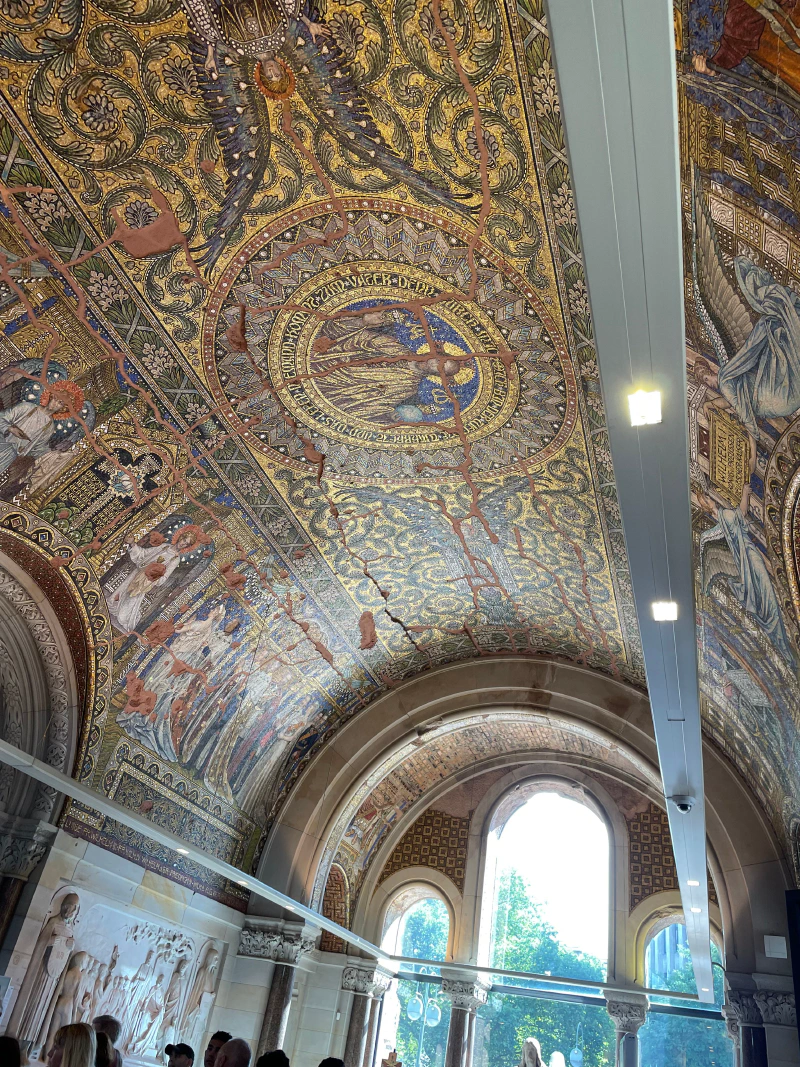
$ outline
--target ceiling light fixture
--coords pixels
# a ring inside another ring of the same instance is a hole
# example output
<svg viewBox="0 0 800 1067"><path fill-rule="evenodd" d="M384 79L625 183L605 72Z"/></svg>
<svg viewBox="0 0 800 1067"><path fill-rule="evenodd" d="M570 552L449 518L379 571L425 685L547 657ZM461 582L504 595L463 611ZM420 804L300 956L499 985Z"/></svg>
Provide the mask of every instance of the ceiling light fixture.
<svg viewBox="0 0 800 1067"><path fill-rule="evenodd" d="M179 847L176 850L179 854L183 855L187 855L189 854L189 850Z"/></svg>
<svg viewBox="0 0 800 1067"><path fill-rule="evenodd" d="M686 881L688 886L698 887L700 884L700 882L696 880L690 880L692 879Z"/></svg>
<svg viewBox="0 0 800 1067"><path fill-rule="evenodd" d="M247 887L248 884L246 880L238 880L237 884L241 886Z"/></svg>
<svg viewBox="0 0 800 1067"><path fill-rule="evenodd" d="M698 914L702 912L702 909L698 907L693 907L690 909L692 913L694 913Z"/></svg>
<svg viewBox="0 0 800 1067"><path fill-rule="evenodd" d="M662 419L661 408L661 394L659 390L647 391L641 389L628 395L628 399L631 424L634 427L661 423Z"/></svg>
<svg viewBox="0 0 800 1067"><path fill-rule="evenodd" d="M678 604L674 601L656 601L651 604L654 621L662 622L673 622L677 620L678 614Z"/></svg>

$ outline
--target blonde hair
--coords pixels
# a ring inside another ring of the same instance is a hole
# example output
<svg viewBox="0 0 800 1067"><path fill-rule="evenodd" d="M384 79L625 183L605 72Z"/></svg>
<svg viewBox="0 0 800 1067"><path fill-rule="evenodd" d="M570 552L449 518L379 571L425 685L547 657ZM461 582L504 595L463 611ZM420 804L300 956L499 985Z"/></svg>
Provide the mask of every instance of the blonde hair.
<svg viewBox="0 0 800 1067"><path fill-rule="evenodd" d="M62 1067L94 1067L96 1052L96 1038L94 1030L87 1023L74 1023L60 1028L55 1034L54 1043L63 1049L62 1060Z"/></svg>

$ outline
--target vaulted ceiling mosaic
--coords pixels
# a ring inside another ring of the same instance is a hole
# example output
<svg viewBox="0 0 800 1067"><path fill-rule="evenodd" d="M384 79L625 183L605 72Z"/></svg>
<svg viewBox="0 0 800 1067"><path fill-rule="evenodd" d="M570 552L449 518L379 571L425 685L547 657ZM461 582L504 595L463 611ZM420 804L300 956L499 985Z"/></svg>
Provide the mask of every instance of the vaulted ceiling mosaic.
<svg viewBox="0 0 800 1067"><path fill-rule="evenodd" d="M175 0L0 0L0 496L7 539L55 558L93 622L96 667L109 689L93 703L75 773L232 862L251 865L271 818L311 753L376 694L435 664L494 654L556 655L643 685L643 671L617 507L553 67L540 3L446 0ZM73 804L69 826L174 874L174 858L151 854L146 843Z"/></svg>
<svg viewBox="0 0 800 1067"><path fill-rule="evenodd" d="M704 726L737 764L769 812L800 877L797 837L800 814L800 689L798 679L799 561L798 488L800 484L800 89L800 11L792 0L768 3L733 0L680 0L675 9L680 114L692 490Z"/></svg>

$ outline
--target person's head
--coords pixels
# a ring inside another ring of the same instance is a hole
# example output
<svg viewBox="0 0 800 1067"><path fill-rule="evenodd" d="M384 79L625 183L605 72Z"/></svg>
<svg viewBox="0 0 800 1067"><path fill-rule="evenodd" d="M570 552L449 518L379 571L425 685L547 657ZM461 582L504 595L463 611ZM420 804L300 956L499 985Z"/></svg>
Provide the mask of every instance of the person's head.
<svg viewBox="0 0 800 1067"><path fill-rule="evenodd" d="M295 76L291 69L279 59L273 55L264 54L260 57L255 69L255 83L260 92L268 99L278 100L287 99L292 95L295 87Z"/></svg>
<svg viewBox="0 0 800 1067"><path fill-rule="evenodd" d="M231 1040L232 1035L225 1031L216 1031L210 1038L204 1054L204 1067L215 1067L216 1058L218 1053L225 1043Z"/></svg>
<svg viewBox="0 0 800 1067"><path fill-rule="evenodd" d="M345 1067L343 1060L336 1058L330 1057L325 1059L320 1063L319 1067Z"/></svg>
<svg viewBox="0 0 800 1067"><path fill-rule="evenodd" d="M74 893L68 893L62 898L59 909L61 918L71 923L76 918L79 911L80 901L78 895Z"/></svg>
<svg viewBox="0 0 800 1067"><path fill-rule="evenodd" d="M193 1049L187 1043L179 1042L179 1043L167 1045L164 1051L168 1057L168 1067L192 1067L195 1058Z"/></svg>
<svg viewBox="0 0 800 1067"><path fill-rule="evenodd" d="M95 1067L111 1067L115 1060L113 1044L107 1034L100 1031L95 1031L96 1044Z"/></svg>
<svg viewBox="0 0 800 1067"><path fill-rule="evenodd" d="M21 1049L19 1043L16 1038L9 1036L0 1036L0 1063L5 1067L22 1067L23 1062Z"/></svg>
<svg viewBox="0 0 800 1067"><path fill-rule="evenodd" d="M232 1038L222 1046L217 1056L215 1067L249 1067L251 1056L251 1050L249 1044L241 1038Z"/></svg>
<svg viewBox="0 0 800 1067"><path fill-rule="evenodd" d="M694 361L692 368L692 376L696 384L699 386L705 385L711 388L716 388L718 383L718 376L712 369L711 365L703 357L697 357Z"/></svg>
<svg viewBox="0 0 800 1067"><path fill-rule="evenodd" d="M96 1052L96 1036L94 1030L86 1023L72 1023L59 1029L54 1036L53 1044L47 1055L48 1067L94 1067Z"/></svg>
<svg viewBox="0 0 800 1067"><path fill-rule="evenodd" d="M256 1067L290 1067L290 1062L288 1056L281 1050L274 1050L264 1054L257 1060Z"/></svg>
<svg viewBox="0 0 800 1067"><path fill-rule="evenodd" d="M522 1050L522 1055L520 1067L542 1067L541 1048L539 1041L534 1037L526 1037L523 1043Z"/></svg>

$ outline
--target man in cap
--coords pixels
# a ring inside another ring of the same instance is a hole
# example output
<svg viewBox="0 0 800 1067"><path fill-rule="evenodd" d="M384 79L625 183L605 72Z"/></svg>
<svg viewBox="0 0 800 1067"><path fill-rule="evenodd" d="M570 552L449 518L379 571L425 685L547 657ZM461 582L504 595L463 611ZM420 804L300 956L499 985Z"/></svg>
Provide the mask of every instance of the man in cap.
<svg viewBox="0 0 800 1067"><path fill-rule="evenodd" d="M167 1045L164 1051L168 1058L168 1067L193 1067L195 1056L193 1049L186 1043L179 1042L179 1043Z"/></svg>

